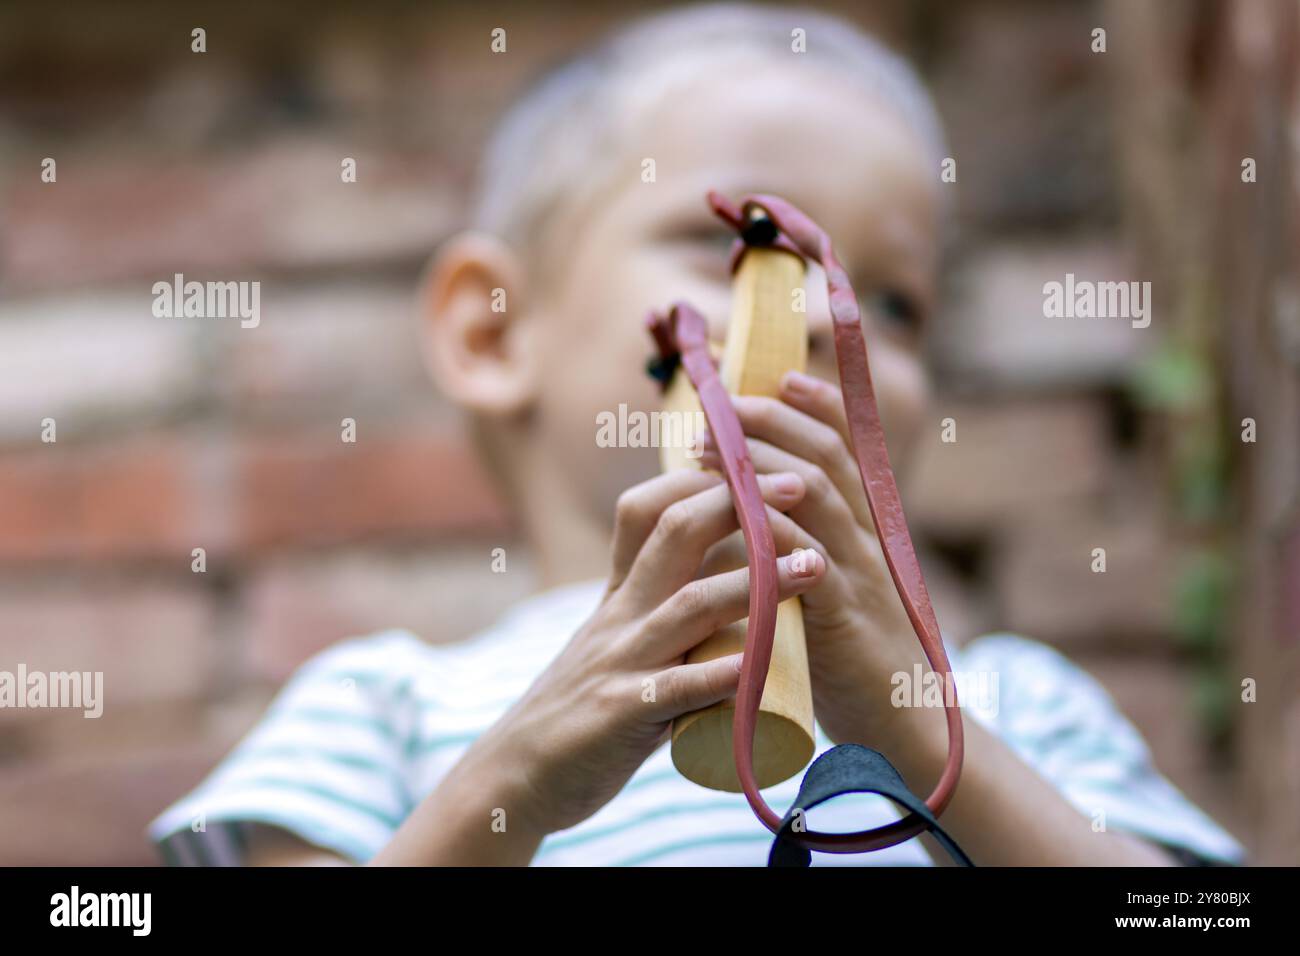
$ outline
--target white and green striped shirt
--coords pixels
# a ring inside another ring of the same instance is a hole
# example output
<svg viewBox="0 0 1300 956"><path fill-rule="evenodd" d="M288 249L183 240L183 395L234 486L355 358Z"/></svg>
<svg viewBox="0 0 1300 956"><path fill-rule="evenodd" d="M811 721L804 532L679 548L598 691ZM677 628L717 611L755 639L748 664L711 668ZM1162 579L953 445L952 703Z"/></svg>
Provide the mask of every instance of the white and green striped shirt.
<svg viewBox="0 0 1300 956"><path fill-rule="evenodd" d="M185 865L239 863L247 824L272 824L355 862L365 862L387 843L404 819L453 767L467 747L518 699L594 609L604 585L595 582L549 591L515 606L492 628L470 642L432 647L404 630L338 644L305 664L284 687L263 719L198 788L165 811L149 828L167 861ZM997 706L966 713L988 726L1090 818L1211 861L1237 862L1242 849L1155 770L1144 742L1096 682L1054 651L1021 638L1001 635L982 638L953 656L953 670L998 675ZM664 746L648 759L617 797L583 823L545 839L534 861L537 865L763 865L772 839L741 796L702 789L678 775ZM880 825L898 817L890 804L879 796L840 797L808 814L814 830L853 830ZM865 855L814 854L814 865L926 865L929 857L913 842ZM795 799L799 776L764 792L769 804L781 811ZM819 730L819 753L831 745Z"/></svg>

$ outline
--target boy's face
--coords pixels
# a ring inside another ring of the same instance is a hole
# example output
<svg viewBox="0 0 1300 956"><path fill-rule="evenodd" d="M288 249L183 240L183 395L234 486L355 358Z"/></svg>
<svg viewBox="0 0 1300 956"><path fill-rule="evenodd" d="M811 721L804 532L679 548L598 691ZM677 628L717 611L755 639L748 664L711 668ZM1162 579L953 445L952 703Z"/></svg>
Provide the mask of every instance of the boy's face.
<svg viewBox="0 0 1300 956"><path fill-rule="evenodd" d="M624 172L574 204L556 230L569 245L544 252L550 265L528 294L525 308L539 310L537 342L552 372L540 380L531 419L548 455L562 456L569 479L583 486L585 504L608 517L620 492L658 472L657 451L597 447L597 415L626 403L630 410L655 411L661 399L643 369L653 347L642 323L646 311L686 299L708 317L718 344L725 336L731 297L726 255L732 237L708 209L703 196L712 187L734 199L747 192L775 193L797 204L828 232L863 302L874 387L896 461L917 431L928 385L920 357L921 333L931 314L937 254L937 173L905 123L843 77L770 66L698 76L670 103L663 103L636 125L638 138L623 154ZM836 382L835 361L822 272L814 265L808 274L809 373ZM641 180L644 159L654 159L655 182Z"/></svg>

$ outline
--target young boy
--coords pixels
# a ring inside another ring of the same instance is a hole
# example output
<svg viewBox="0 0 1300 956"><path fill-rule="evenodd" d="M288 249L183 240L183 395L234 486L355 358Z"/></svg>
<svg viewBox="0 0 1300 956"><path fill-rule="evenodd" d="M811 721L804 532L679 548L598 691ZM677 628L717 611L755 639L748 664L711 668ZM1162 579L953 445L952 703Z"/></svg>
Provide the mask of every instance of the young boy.
<svg viewBox="0 0 1300 956"><path fill-rule="evenodd" d="M435 648L399 631L335 646L300 668L259 725L195 792L166 811L151 829L169 860L182 863L579 864L761 865L772 838L739 795L703 790L677 774L664 741L673 717L731 696L737 686L737 658L686 665L683 655L720 625L746 616L747 572L709 573L710 550L737 529L728 493L718 474L692 470L659 476L655 451L598 447L596 415L619 406L655 411L660 397L642 371L650 345L640 320L646 311L685 298L709 317L721 342L730 300L726 233L703 204L705 191L779 193L826 228L862 296L875 386L894 461L900 462L926 420L921 338L933 309L939 245L941 132L925 91L903 62L840 21L798 10L700 7L637 22L527 94L506 118L489 148L472 230L441 247L426 283L427 353L437 384L471 416L480 445L516 508L548 590L512 609L489 632L463 644ZM998 675L997 708L966 710L966 758L960 787L942 819L976 864L1137 865L1240 860L1241 848L1155 771L1143 742L1096 683L1050 649L1004 634L952 651L954 670ZM781 399L737 399L781 555L781 596L802 595L820 747L858 741L885 752L917 794L934 787L947 745L941 708L894 708L891 678L923 660L884 564L848 448L820 273L809 272L810 376L789 375ZM858 831L896 818L881 797L836 800L809 814L812 829ZM815 855L817 864L928 864L928 843L917 840L864 856ZM797 776L764 793L782 811L798 790ZM805 30L807 53L792 50L793 29ZM642 700L644 678L656 678L655 702ZM791 563L794 548L812 548L815 560Z"/></svg>

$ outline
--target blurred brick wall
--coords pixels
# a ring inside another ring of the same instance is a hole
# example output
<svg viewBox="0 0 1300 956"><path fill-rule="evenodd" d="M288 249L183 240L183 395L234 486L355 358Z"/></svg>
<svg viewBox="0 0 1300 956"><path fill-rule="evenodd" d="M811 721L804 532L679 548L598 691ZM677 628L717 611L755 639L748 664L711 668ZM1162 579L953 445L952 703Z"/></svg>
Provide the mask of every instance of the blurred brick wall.
<svg viewBox="0 0 1300 956"><path fill-rule="evenodd" d="M228 5L137 4L138 15L94 4L6 6L0 18L0 668L104 670L110 706L98 722L61 712L0 711L0 862L149 862L142 826L242 735L291 668L332 641L381 627L407 626L434 642L465 637L529 587L528 566L451 410L428 387L418 356L411 296L427 253L456 224L475 149L492 115L527 76L615 22L599 4L508 4L493 10L382 2L233 9ZM1169 574L1180 546L1163 525L1160 468L1149 425L1125 398L1124 384L1159 330L1131 335L1124 324L1044 325L1041 285L1070 271L1095 279L1133 277L1116 181L1108 72L1087 46L1101 12L1090 4L981 1L964 4L880 3L865 23L914 53L932 79L959 163L960 217L945 314L932 344L940 391L934 415L959 420L957 444L927 443L908 501L912 521L929 541L943 621L958 635L1001 626L1056 644L1105 681L1151 741L1162 769L1244 838L1255 839L1201 738L1173 629ZM229 320L161 321L150 316L151 284L180 271L189 279L260 279L264 322L252 332ZM508 27L509 55L487 55L489 30ZM510 574L489 573L490 549L509 547ZM1091 548L1108 548L1108 574L1088 572ZM207 54L189 53L191 27L207 29ZM58 159L58 184L40 183L42 157ZM357 158L359 182L340 183L341 158ZM339 442L342 418L357 419L357 445ZM57 444L39 442L44 417L57 419ZM207 548L207 573L191 572L193 547Z"/></svg>

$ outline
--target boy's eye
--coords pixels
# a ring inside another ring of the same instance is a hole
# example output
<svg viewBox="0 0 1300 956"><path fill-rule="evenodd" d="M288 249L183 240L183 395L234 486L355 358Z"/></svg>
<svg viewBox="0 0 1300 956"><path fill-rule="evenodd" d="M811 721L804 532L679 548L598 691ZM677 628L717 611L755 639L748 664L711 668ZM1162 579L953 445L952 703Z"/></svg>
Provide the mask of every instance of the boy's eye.
<svg viewBox="0 0 1300 956"><path fill-rule="evenodd" d="M734 233L721 228L713 228L701 227L682 231L676 237L678 241L713 251L724 257L728 254L732 244L736 238Z"/></svg>
<svg viewBox="0 0 1300 956"><path fill-rule="evenodd" d="M923 322L923 317L920 307L913 298L906 294L894 289L882 289L869 299L869 307L886 322L907 333L914 334L920 332Z"/></svg>
<svg viewBox="0 0 1300 956"><path fill-rule="evenodd" d="M696 227L689 227L673 230L664 237L666 244L696 273L713 281L724 282L728 277L729 252L736 235L721 227L714 227L710 224L702 224Z"/></svg>
<svg viewBox="0 0 1300 956"><path fill-rule="evenodd" d="M808 342L808 353L810 358L817 358L824 355L829 356L833 359L834 353L833 349L834 345L832 334L828 332L810 331Z"/></svg>

